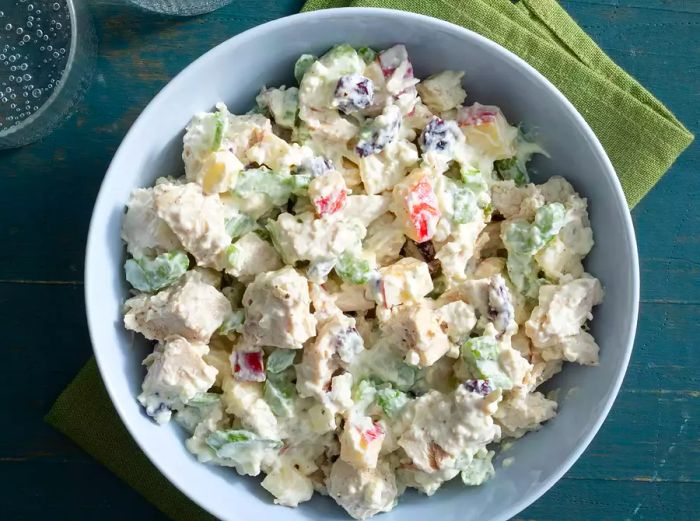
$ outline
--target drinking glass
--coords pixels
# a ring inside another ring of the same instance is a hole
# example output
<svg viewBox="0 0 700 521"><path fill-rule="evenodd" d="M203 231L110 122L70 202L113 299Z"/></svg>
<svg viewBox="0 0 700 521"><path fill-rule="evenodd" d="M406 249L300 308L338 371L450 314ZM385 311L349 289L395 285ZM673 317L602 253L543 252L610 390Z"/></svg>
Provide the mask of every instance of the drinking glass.
<svg viewBox="0 0 700 521"><path fill-rule="evenodd" d="M0 148L18 147L35 141L47 135L69 116L86 91L93 72L96 56L96 38L86 0L5 0L0 3Z"/></svg>
<svg viewBox="0 0 700 521"><path fill-rule="evenodd" d="M146 10L164 14L180 16L189 16L201 14L213 11L230 3L233 0L129 0L134 4Z"/></svg>

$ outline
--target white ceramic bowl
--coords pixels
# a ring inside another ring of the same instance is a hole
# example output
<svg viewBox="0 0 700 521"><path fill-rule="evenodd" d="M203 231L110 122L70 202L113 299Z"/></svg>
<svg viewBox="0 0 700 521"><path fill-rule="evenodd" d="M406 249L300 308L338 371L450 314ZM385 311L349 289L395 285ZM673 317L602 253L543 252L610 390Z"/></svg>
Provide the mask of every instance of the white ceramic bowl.
<svg viewBox="0 0 700 521"><path fill-rule="evenodd" d="M479 35L436 19L397 11L352 8L300 14L261 25L222 43L186 68L157 95L134 124L115 155L99 192L89 232L85 273L86 308L93 347L106 387L122 420L146 455L174 485L215 516L224 519L348 519L345 513L328 498L318 497L294 510L272 505L272 498L258 484L258 479L240 477L231 469L203 465L187 452L183 443L186 435L174 424L160 428L145 415L136 400L144 373L140 365L148 346L122 328L121 309L128 292L122 270L124 251L119 234L124 207L132 188L151 185L158 176L182 173L181 142L184 127L194 112L211 109L217 101L224 100L233 112L248 110L261 85L291 84L294 60L304 52L319 54L337 42L385 48L399 41L406 44L418 78L445 69L466 70L464 83L470 100L501 106L510 121L536 128L552 159L537 160L540 177L563 174L588 201L596 245L587 262L587 269L601 279L606 289L605 302L596 309L592 330L601 347L600 366L592 368L569 365L553 382L560 390L560 413L539 431L523 437L507 454L515 460L507 469L497 464L497 476L482 487L466 488L456 479L430 498L409 491L395 510L381 518L406 521L430 518L469 521L506 520L532 503L559 479L584 451L606 416L622 382L632 348L638 308L638 262L634 232L622 190L603 148L578 112L546 79L519 58Z"/></svg>

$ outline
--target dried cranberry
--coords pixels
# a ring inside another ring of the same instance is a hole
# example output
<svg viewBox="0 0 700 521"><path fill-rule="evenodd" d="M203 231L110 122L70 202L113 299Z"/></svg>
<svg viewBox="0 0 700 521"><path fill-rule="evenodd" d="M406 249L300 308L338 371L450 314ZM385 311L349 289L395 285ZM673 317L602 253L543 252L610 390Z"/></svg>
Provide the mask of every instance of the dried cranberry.
<svg viewBox="0 0 700 521"><path fill-rule="evenodd" d="M449 153L458 139L461 132L455 122L451 121L446 121L437 117L433 117L426 126L420 136L419 143L423 152L436 152Z"/></svg>
<svg viewBox="0 0 700 521"><path fill-rule="evenodd" d="M489 303L488 308L488 316L494 325L497 331L501 334L509 332L514 325L513 321L514 315L514 308L512 304L510 292L507 287L504 279L499 274L491 278L489 286L488 299Z"/></svg>
<svg viewBox="0 0 700 521"><path fill-rule="evenodd" d="M381 152L384 148L398 136L401 123L401 113L399 108L392 105L385 108L382 114L362 127L360 130L356 147L357 154L361 157L366 157L372 154Z"/></svg>
<svg viewBox="0 0 700 521"><path fill-rule="evenodd" d="M333 161L322 156L315 156L311 158L304 159L297 168L297 174L308 174L313 178L318 177L334 169Z"/></svg>
<svg viewBox="0 0 700 521"><path fill-rule="evenodd" d="M334 97L334 106L344 113L349 114L367 108L372 104L374 97L374 85L370 79L358 74L343 75L337 82Z"/></svg>
<svg viewBox="0 0 700 521"><path fill-rule="evenodd" d="M364 348L364 340L355 327L350 327L337 333L335 340L335 349L341 360L346 363L350 363L358 353L360 353Z"/></svg>
<svg viewBox="0 0 700 521"><path fill-rule="evenodd" d="M491 393L493 389L492 389L488 380L469 379L464 383L464 387L471 392L475 392L484 396L485 396Z"/></svg>

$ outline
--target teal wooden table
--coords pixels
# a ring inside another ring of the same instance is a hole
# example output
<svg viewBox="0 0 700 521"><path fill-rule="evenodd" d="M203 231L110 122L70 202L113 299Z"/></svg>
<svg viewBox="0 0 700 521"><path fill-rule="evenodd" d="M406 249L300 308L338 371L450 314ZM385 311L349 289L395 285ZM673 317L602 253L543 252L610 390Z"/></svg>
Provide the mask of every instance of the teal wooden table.
<svg viewBox="0 0 700 521"><path fill-rule="evenodd" d="M2 358L3 419L0 432L0 519L85 519L118 520L164 519L163 515L67 439L42 422L43 414L91 354L83 312L83 255L89 217L102 177L118 144L137 115L166 82L200 54L234 34L268 20L297 12L300 0L242 0L209 15L188 19L165 18L142 13L117 0L94 5L100 48L97 73L85 100L75 115L44 141L19 150L0 152L0 322ZM700 191L700 146L691 147L633 214L638 238L642 272L642 302L636 345L622 391L602 429L582 458L551 491L517 518L544 521L653 520L700 520L700 213L696 201ZM700 134L700 5L699 0L564 0L563 5L618 63L628 70L674 111L694 133Z"/></svg>

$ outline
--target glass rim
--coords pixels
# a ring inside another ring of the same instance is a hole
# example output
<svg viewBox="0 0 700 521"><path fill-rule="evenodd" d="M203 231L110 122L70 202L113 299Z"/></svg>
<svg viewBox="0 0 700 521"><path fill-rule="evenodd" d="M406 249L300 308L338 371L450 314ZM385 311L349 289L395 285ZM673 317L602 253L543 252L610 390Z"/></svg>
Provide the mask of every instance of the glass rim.
<svg viewBox="0 0 700 521"><path fill-rule="evenodd" d="M74 68L76 53L77 55L78 33L77 12L74 4L74 0L65 0L69 11L69 16L71 23L71 38L70 47L64 70L58 83L51 94L36 112L18 124L12 126L0 131L0 138L6 138L26 129L36 122L39 118L49 110L64 89L66 85L68 78ZM84 15L89 16L87 12Z"/></svg>

